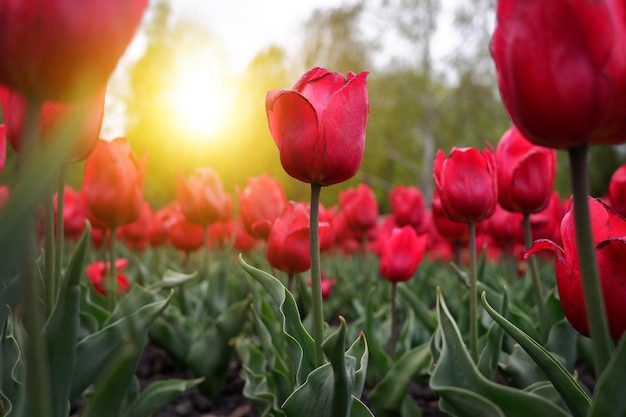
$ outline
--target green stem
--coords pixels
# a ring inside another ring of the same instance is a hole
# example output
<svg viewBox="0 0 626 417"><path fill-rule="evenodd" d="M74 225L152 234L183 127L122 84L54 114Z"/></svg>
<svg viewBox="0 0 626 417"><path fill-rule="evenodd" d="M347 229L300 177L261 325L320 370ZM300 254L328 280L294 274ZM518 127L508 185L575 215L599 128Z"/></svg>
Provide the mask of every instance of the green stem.
<svg viewBox="0 0 626 417"><path fill-rule="evenodd" d="M209 230L208 226L204 226L203 235L203 256L204 256L203 260L204 265L202 269L206 271L205 278L208 279L209 277L210 254L209 247Z"/></svg>
<svg viewBox="0 0 626 417"><path fill-rule="evenodd" d="M45 194L43 203L44 209L44 278L45 300L45 308L47 316L50 316L54 308L56 297L55 268L55 250L54 227L54 218L53 195L51 189L47 189Z"/></svg>
<svg viewBox="0 0 626 417"><path fill-rule="evenodd" d="M22 290L23 318L24 327L27 335L25 354L26 372L25 399L38 399L34 401L26 401L25 415L46 417L50 416L51 403L49 381L49 368L46 353L46 347L45 340L42 335L43 323L43 316L39 299L40 295L40 289L35 262L37 249L34 239L36 235L35 221L36 207L28 207L30 219L27 223L26 235L28 234L24 243L24 252L21 258L20 266L21 270L20 277ZM18 173L20 180L24 177L29 169L33 169L32 162L38 153L39 129L39 116L41 109L41 103L33 100L27 100L21 148L22 153Z"/></svg>
<svg viewBox="0 0 626 417"><path fill-rule="evenodd" d="M475 363L478 359L477 348L477 290L477 266L476 243L476 228L474 222L469 222L469 243L470 265L470 318L469 316L470 323L469 346L470 354Z"/></svg>
<svg viewBox="0 0 626 417"><path fill-rule="evenodd" d="M110 226L109 247L109 273L107 277L108 283L107 295L109 311L113 311L117 303L117 288L118 290L116 263L116 226Z"/></svg>
<svg viewBox="0 0 626 417"><path fill-rule="evenodd" d="M536 304L538 311L539 319L540 333L544 339L547 337L547 323L545 323L545 318L543 304L543 293L539 276L536 258L531 256L528 262L531 278L533 285L533 290ZM533 241L530 217L530 213L523 213L524 234L524 238L526 249L529 249L532 245Z"/></svg>
<svg viewBox="0 0 626 417"><path fill-rule="evenodd" d="M313 326L315 349L315 360L316 368L324 364L324 355L322 345L324 334L323 309L323 304L321 286L321 272L320 257L319 234L319 207L321 188L321 184L311 184L310 219L310 248L312 300Z"/></svg>
<svg viewBox="0 0 626 417"><path fill-rule="evenodd" d="M587 168L587 145L568 148L573 196L573 205L577 247L584 299L591 338L594 367L596 376L600 375L605 368L614 349L614 345L610 336L596 259L594 241L591 226L588 199L589 190Z"/></svg>
<svg viewBox="0 0 626 417"><path fill-rule="evenodd" d="M54 280L56 288L60 287L62 272L62 265L64 254L64 193L65 181L66 165L62 164L59 171L57 186L57 203L56 226L55 269L55 275Z"/></svg>
<svg viewBox="0 0 626 417"><path fill-rule="evenodd" d="M288 273L287 278L287 290L290 292L292 292L293 283L295 274L291 273Z"/></svg>
<svg viewBox="0 0 626 417"><path fill-rule="evenodd" d="M391 310L391 335L388 344L387 348L387 352L390 357L393 357L399 337L399 333L396 301L397 287L397 283L392 281L390 306Z"/></svg>

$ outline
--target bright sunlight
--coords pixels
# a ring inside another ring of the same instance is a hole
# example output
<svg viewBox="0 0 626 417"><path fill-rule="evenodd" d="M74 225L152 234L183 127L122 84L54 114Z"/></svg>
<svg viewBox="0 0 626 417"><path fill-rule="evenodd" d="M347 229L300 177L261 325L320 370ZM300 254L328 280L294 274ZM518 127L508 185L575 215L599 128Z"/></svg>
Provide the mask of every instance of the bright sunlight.
<svg viewBox="0 0 626 417"><path fill-rule="evenodd" d="M205 142L219 140L231 121L232 108L236 91L224 66L208 52L199 50L179 56L175 66L176 70L172 77L170 86L166 91L166 97L170 107L170 115L175 118L175 123L179 128L184 140Z"/></svg>

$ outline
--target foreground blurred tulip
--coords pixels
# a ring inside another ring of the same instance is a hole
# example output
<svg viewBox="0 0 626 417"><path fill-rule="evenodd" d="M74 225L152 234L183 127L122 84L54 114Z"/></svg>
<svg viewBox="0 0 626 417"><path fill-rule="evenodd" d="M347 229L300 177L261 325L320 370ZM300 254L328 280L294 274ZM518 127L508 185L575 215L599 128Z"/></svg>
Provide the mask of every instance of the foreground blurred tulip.
<svg viewBox="0 0 626 417"><path fill-rule="evenodd" d="M497 202L497 182L493 155L488 150L480 151L474 148L453 148L447 159L443 151L439 150L434 161L434 179L437 192L441 200L443 209L452 220L460 222L477 222L487 219L494 213Z"/></svg>
<svg viewBox="0 0 626 417"><path fill-rule="evenodd" d="M424 255L428 241L428 235L422 235L418 236L415 231L411 226L405 226L401 228L394 228L390 233L381 235L380 256L379 272L384 279L393 282L400 282L407 281L412 277L416 270Z"/></svg>
<svg viewBox="0 0 626 417"><path fill-rule="evenodd" d="M287 204L287 199L283 188L280 182L276 179L271 177L267 174L264 174L259 177L247 178L246 187L241 191L238 190L238 195L240 214L246 229L252 236L263 239L267 239L273 222L284 210Z"/></svg>
<svg viewBox="0 0 626 417"><path fill-rule="evenodd" d="M330 185L342 182L354 176L358 170L364 153L366 128L369 106L365 72L358 74L348 73L346 78L341 74L320 68L312 68L294 86L292 90L276 90L268 92L266 100L266 109L270 130L274 140L279 149L282 166L289 175L303 182L325 185Z"/></svg>
<svg viewBox="0 0 626 417"><path fill-rule="evenodd" d="M553 185L556 169L556 152L552 149L535 145L529 142L514 125L506 131L499 141L495 155L496 163L498 194L498 202L505 210L522 213L535 213L541 211L547 206L552 195Z"/></svg>
<svg viewBox="0 0 626 417"><path fill-rule="evenodd" d="M84 207L84 200L81 194L68 185L64 186L63 209L63 231L65 236L74 241L80 237L85 228L86 215ZM54 200L54 209L57 210L58 200L58 194Z"/></svg>
<svg viewBox="0 0 626 417"><path fill-rule="evenodd" d="M106 296L105 278L107 266L104 261L97 261L88 265L86 269L86 275L94 287L95 291L102 296ZM129 285L128 277L125 274L117 273L117 293L121 294L128 291ZM128 265L128 260L124 258L120 258L115 261L117 271L118 270L124 270Z"/></svg>
<svg viewBox="0 0 626 417"><path fill-rule="evenodd" d="M0 82L36 100L71 100L88 96L105 84L137 29L148 0L95 0L77 3L71 0L52 0L46 1L22 0L0 2L0 48L4 56L0 63Z"/></svg>
<svg viewBox="0 0 626 417"><path fill-rule="evenodd" d="M341 208L344 213L348 228L357 232L364 233L376 226L378 218L378 206L376 198L372 190L367 184L361 183L355 188L348 189L340 192L339 197Z"/></svg>
<svg viewBox="0 0 626 417"><path fill-rule="evenodd" d="M275 220L269 235L266 250L266 256L271 266L279 270L292 274L296 274L306 271L310 268L309 217L309 211L305 205L293 202L289 202L286 208L279 218Z"/></svg>
<svg viewBox="0 0 626 417"><path fill-rule="evenodd" d="M626 219L616 213L599 199L588 198L591 214L594 246L599 265L601 285L604 296L605 306L611 337L616 341L620 338L626 329L626 264ZM563 219L561 225L561 232L563 243L562 248L552 241L545 239L537 240L525 255L526 258L540 251L545 250L553 251L555 255L556 278L560 302L566 317L575 329L583 335L590 336L590 330L585 305L575 237L573 213L568 210Z"/></svg>
<svg viewBox="0 0 626 417"><path fill-rule="evenodd" d="M95 217L110 227L131 223L139 217L144 200L144 184L146 164L145 157L138 160L126 139L118 138L112 141L99 140L97 145L93 152L86 161L83 184L83 190L89 209Z"/></svg>
<svg viewBox="0 0 626 417"><path fill-rule="evenodd" d="M198 168L190 177L185 178L181 175L178 176L176 189L178 202L184 215L188 221L200 225L207 226L215 222L229 218L232 206L232 199L224 190L218 174L213 168Z"/></svg>
<svg viewBox="0 0 626 417"><path fill-rule="evenodd" d="M65 129L76 133L76 137L62 138L68 148L65 162L70 163L84 160L94 149L98 140L103 116L106 86L80 101L69 102L55 101L45 101L42 105L39 117L39 138L41 143L45 144L50 142ZM26 101L23 96L0 85L0 90L5 89L4 93L0 94L2 101L3 115L7 131L7 137L13 149L19 152L21 148L26 108Z"/></svg>
<svg viewBox="0 0 626 417"><path fill-rule="evenodd" d="M389 194L389 198L394 219L397 225L401 227L406 225L410 225L418 230L422 224L425 214L425 205L422 193L419 188L412 186L404 186L400 185L395 187Z"/></svg>
<svg viewBox="0 0 626 417"><path fill-rule="evenodd" d="M612 209L622 216L626 216L626 163L617 169L612 175L609 183L608 192L608 202Z"/></svg>
<svg viewBox="0 0 626 417"><path fill-rule="evenodd" d="M536 144L560 149L583 144L617 143L626 140L626 126L623 122L626 112L626 7L623 1L605 0L592 1L564 0L546 2L541 0L499 0L497 7L497 24L491 43L491 52L495 62L499 88L506 108L514 122L528 139Z"/></svg>

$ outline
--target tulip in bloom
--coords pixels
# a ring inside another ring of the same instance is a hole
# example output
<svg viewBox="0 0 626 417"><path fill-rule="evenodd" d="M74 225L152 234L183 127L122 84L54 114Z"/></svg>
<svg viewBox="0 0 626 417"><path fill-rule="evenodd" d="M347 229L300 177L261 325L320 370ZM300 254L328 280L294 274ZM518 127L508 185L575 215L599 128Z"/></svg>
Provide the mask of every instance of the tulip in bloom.
<svg viewBox="0 0 626 417"><path fill-rule="evenodd" d="M190 222L180 212L168 226L168 234L171 244L176 248L188 254L203 247L204 242L205 228L204 226Z"/></svg>
<svg viewBox="0 0 626 417"><path fill-rule="evenodd" d="M431 204L431 212L433 224L439 235L450 242L467 242L469 238L469 227L467 223L459 222L451 220L445 212L439 196L436 190L433 193Z"/></svg>
<svg viewBox="0 0 626 417"><path fill-rule="evenodd" d="M207 167L197 169L189 178L185 178L180 174L177 181L177 199L180 205L182 211L187 220L193 223L206 226L218 221L227 219L230 217L232 206L232 199L224 190L218 173L212 168Z"/></svg>
<svg viewBox="0 0 626 417"><path fill-rule="evenodd" d="M459 222L477 222L487 219L494 213L497 202L497 182L494 157L489 150L480 151L474 148L458 148L454 147L447 159L443 151L438 150L434 163L434 176L435 186L445 212L450 219Z"/></svg>
<svg viewBox="0 0 626 417"><path fill-rule="evenodd" d="M93 150L98 142L104 109L106 85L86 98L74 102L52 101L44 101L39 117L39 132L41 143L45 144L49 143L65 130L77 135L71 138L62 137L68 147L65 162L70 163L84 160ZM26 101L22 95L0 85L0 98L2 102L3 114L7 131L7 137L13 149L19 152L21 148L22 133L26 109Z"/></svg>
<svg viewBox="0 0 626 417"><path fill-rule="evenodd" d="M610 333L614 340L618 340L626 329L626 264L626 219L620 216L600 200L591 197L588 199L591 218L594 244ZM538 239L524 256L527 257L543 250L554 251L557 287L562 308L567 319L577 331L586 336L590 335L584 299L576 242L574 219L572 211L568 211L563 218L561 225L562 247L550 240Z"/></svg>
<svg viewBox="0 0 626 417"><path fill-rule="evenodd" d="M92 0L84 2L76 2L72 0L43 0L0 1L0 49L4 57L0 62L0 83L37 100L71 100L88 96L104 85L136 31L148 2L147 0Z"/></svg>
<svg viewBox="0 0 626 417"><path fill-rule="evenodd" d="M118 138L112 141L99 140L95 149L86 161L83 185L83 190L89 210L99 221L110 227L117 226L134 222L139 217L144 201L144 184L146 165L145 157L141 159L137 158L126 140L122 138Z"/></svg>
<svg viewBox="0 0 626 417"><path fill-rule="evenodd" d="M341 208L344 213L348 228L354 231L362 233L366 232L376 226L378 219L378 206L376 198L372 190L367 184L361 183L355 188L346 190L339 193L339 197Z"/></svg>
<svg viewBox="0 0 626 417"><path fill-rule="evenodd" d="M104 261L97 261L88 265L86 269L86 275L94 287L95 291L102 296L106 296L106 291L104 279L107 266ZM128 260L124 258L120 258L115 261L116 270L118 271L117 276L117 293L119 294L127 292L129 287L129 280L127 276L119 271L125 269L128 265Z"/></svg>
<svg viewBox="0 0 626 417"><path fill-rule="evenodd" d="M246 229L252 236L264 239L267 239L273 222L284 210L287 204L287 200L285 192L282 186L278 180L269 176L268 174L264 174L259 177L248 178L246 186L242 192L238 190L238 194L240 214Z"/></svg>
<svg viewBox="0 0 626 417"><path fill-rule="evenodd" d="M610 207L622 216L626 216L626 163L617 169L612 175L609 183L608 196L608 200Z"/></svg>
<svg viewBox="0 0 626 417"><path fill-rule="evenodd" d="M423 221L425 214L425 205L422 193L419 188L412 186L406 186L398 185L389 194L392 212L396 224L401 227L406 225L410 225L416 229L419 229Z"/></svg>
<svg viewBox="0 0 626 417"><path fill-rule="evenodd" d="M626 115L626 6L623 1L609 0L586 1L578 0L545 1L541 0L500 0L497 4L497 24L491 43L491 52L495 63L499 87L504 104L514 123L527 138L535 144L561 149L584 144L606 144L622 142L626 139L624 119Z"/></svg>
<svg viewBox="0 0 626 417"><path fill-rule="evenodd" d="M505 210L522 213L536 213L546 208L552 195L553 185L556 169L556 152L552 149L532 144L513 126L505 132L498 144L495 155L497 176L498 194L498 202Z"/></svg>
<svg viewBox="0 0 626 417"><path fill-rule="evenodd" d="M83 196L69 185L64 186L63 207L63 232L66 237L72 240L77 240L82 234L85 228L86 216L84 204L85 204ZM58 201L58 196L55 195L53 202L55 213L56 213Z"/></svg>
<svg viewBox="0 0 626 417"><path fill-rule="evenodd" d="M395 228L389 233L381 235L380 250L380 258L379 271L381 276L385 279L392 282L402 282L407 281L412 277L423 257L428 243L428 235L424 234L419 236L411 226L405 226L401 228Z"/></svg>
<svg viewBox="0 0 626 417"><path fill-rule="evenodd" d="M141 251L145 250L149 243L150 237L150 228L152 224L152 210L148 202L144 202L141 209L138 219L131 223L125 225L120 228L120 233L130 248Z"/></svg>
<svg viewBox="0 0 626 417"><path fill-rule="evenodd" d="M286 208L279 218L275 221L270 232L266 248L266 256L271 266L279 270L292 274L304 272L310 268L310 246L309 237L310 233L309 216L309 212L306 206L302 204L293 202L289 202Z"/></svg>
<svg viewBox="0 0 626 417"><path fill-rule="evenodd" d="M313 68L304 74L291 90L276 90L268 92L266 100L266 110L270 131L279 150L281 163L287 173L300 181L327 186L345 181L354 176L359 168L363 157L369 106L365 71L357 75L350 72L346 76L320 68Z"/></svg>

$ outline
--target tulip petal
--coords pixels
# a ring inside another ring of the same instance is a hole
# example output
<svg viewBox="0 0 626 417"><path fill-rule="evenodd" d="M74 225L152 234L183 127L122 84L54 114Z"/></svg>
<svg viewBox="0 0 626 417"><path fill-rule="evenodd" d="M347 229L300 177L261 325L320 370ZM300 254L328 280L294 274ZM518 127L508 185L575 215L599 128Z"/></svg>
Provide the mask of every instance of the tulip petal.
<svg viewBox="0 0 626 417"><path fill-rule="evenodd" d="M599 273L601 278L604 301L608 319L610 332L613 339L618 340L624 332L626 328L626 247L626 237L609 239L601 242L596 246L596 251Z"/></svg>

